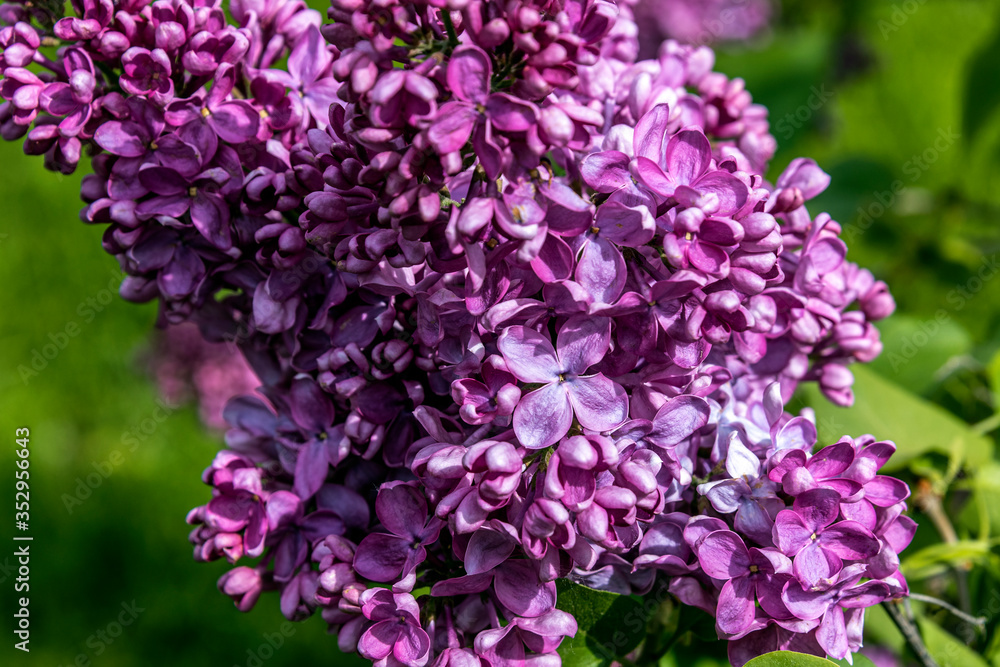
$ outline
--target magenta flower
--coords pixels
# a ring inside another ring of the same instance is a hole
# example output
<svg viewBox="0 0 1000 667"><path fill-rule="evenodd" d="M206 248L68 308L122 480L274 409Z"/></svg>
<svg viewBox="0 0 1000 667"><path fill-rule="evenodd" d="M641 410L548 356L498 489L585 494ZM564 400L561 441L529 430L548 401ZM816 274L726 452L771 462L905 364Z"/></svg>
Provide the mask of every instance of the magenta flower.
<svg viewBox="0 0 1000 667"><path fill-rule="evenodd" d="M162 49L156 48L152 50L139 47L132 47L122 55L123 73L119 81L124 91L133 95L148 95L158 105L163 106L173 98L174 88L170 59Z"/></svg>
<svg viewBox="0 0 1000 667"><path fill-rule="evenodd" d="M559 331L555 349L548 338L531 329L520 326L510 327L499 338L498 345L510 371L518 380L528 383L544 383L543 387L524 395L514 412L514 428L521 443L532 450L553 445L568 432L575 417L584 428L599 431L609 431L622 423L628 415L628 398L623 388L602 374L582 375L592 366L600 362L610 346L611 321L606 318L587 318L578 316L567 321Z"/></svg>
<svg viewBox="0 0 1000 667"><path fill-rule="evenodd" d="M834 490L818 488L803 493L796 497L792 509L781 510L775 519L773 531L774 542L782 552L793 559L793 571L804 587L813 587L833 578L843 569L843 560L854 561L863 560L875 555L879 549L878 542L869 530L856 521L836 521L840 512L840 494Z"/></svg>
<svg viewBox="0 0 1000 667"><path fill-rule="evenodd" d="M382 661L390 657L407 667L422 667L427 663L431 640L421 626L420 611L414 598L409 593L393 593L386 589L367 589L360 597L361 612L373 623L364 633L358 643L358 653L374 661Z"/></svg>
<svg viewBox="0 0 1000 667"><path fill-rule="evenodd" d="M711 532L701 541L697 554L698 560L706 574L715 579L725 581L719 596L716 620L719 630L726 634L735 635L741 633L751 626L755 616L755 600L759 600L766 613L773 613L776 609L780 615L780 596L784 582L772 575L790 573L792 563L788 558L774 548L747 548L738 534L727 530Z"/></svg>
<svg viewBox="0 0 1000 667"><path fill-rule="evenodd" d="M472 138L476 154L489 177L496 178L502 166L504 154L493 135L495 130L504 133L527 132L537 121L537 111L533 105L506 93L491 93L492 59L481 49L472 45L460 47L453 52L447 69L447 79L455 100L442 106L428 133L429 140L441 155L455 154Z"/></svg>
<svg viewBox="0 0 1000 667"><path fill-rule="evenodd" d="M420 491L413 486L398 482L385 485L380 489L376 502L376 513L383 527L389 533L371 533L359 544L355 553L354 568L362 576L375 581L384 582L395 581L401 578L404 582L408 580L411 588L414 575L414 570L426 557L425 543L434 543L444 524L439 519L428 517L426 501Z"/></svg>

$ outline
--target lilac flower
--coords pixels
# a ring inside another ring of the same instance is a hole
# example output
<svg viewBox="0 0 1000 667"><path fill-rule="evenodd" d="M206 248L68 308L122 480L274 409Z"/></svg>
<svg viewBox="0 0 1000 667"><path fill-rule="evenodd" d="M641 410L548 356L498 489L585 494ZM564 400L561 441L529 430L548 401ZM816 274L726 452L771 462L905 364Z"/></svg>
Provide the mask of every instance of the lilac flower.
<svg viewBox="0 0 1000 667"><path fill-rule="evenodd" d="M577 318L571 319L560 328L555 349L547 337L524 327L511 327L499 338L498 345L510 371L522 382L545 383L544 387L524 395L514 412L514 427L520 441L528 448L543 448L555 443L567 433L575 416L583 427L599 431L609 431L623 422L627 416L628 400L623 388L600 373L587 376L582 373L600 361L610 345L610 321L605 318Z"/></svg>
<svg viewBox="0 0 1000 667"><path fill-rule="evenodd" d="M393 593L385 589L371 589L364 592L360 599L361 607L365 617L374 623L362 635L358 644L358 653L374 661L381 661L391 656L399 663L408 667L422 667L427 663L430 646L430 639L420 624L420 610L414 598L407 593Z"/></svg>
<svg viewBox="0 0 1000 667"><path fill-rule="evenodd" d="M489 178L496 178L500 171L503 153L493 136L494 132L526 132L536 121L537 111L533 105L506 93L491 93L492 59L481 49L474 46L464 46L454 50L448 66L447 79L455 100L442 106L437 119L429 128L428 139L439 153L445 156L456 153L472 138L477 155Z"/></svg>
<svg viewBox="0 0 1000 667"><path fill-rule="evenodd" d="M376 512L382 525L389 533L372 533L362 540L355 553L354 568L361 575L372 580L384 582L395 581L402 577L403 585L411 588L415 569L426 557L425 543L434 543L442 527L441 521L433 518L428 520L426 502L418 490L412 486L401 483L383 485L376 502Z"/></svg>
<svg viewBox="0 0 1000 667"><path fill-rule="evenodd" d="M784 502L777 497L775 485L763 475L760 459L747 448L736 433L731 433L726 458L726 470L730 478L698 485L698 492L706 496L716 510L724 514L736 513L734 523L736 529L764 545L769 545L775 516L785 507Z"/></svg>
<svg viewBox="0 0 1000 667"><path fill-rule="evenodd" d="M843 441L810 456L817 432L809 414L789 415L783 406L802 382L814 382L838 404L852 401L850 362L870 362L882 349L873 322L893 311L892 297L874 275L848 262L838 223L804 208L830 181L813 161L795 160L770 190L764 178L776 145L766 115L740 81L712 71L711 49L666 42L654 60L636 62L639 29L627 4L607 3L331 1L328 25L301 0L235 0L229 26L222 5L186 0L80 0L53 29L71 47L39 52L47 10L18 3L4 8L0 133L63 174L91 155L93 171L82 180L83 220L107 226L101 242L128 274L120 292L127 300L158 301L161 323L197 325L199 335L240 352L253 374L257 395L228 400L226 448L203 475L212 496L188 515L196 560L259 558L224 575L218 587L245 611L266 591L279 591L281 612L292 621L320 614L341 647L383 665L558 665L561 640L576 633L576 620L556 607L559 578L623 594L646 595L660 579L677 599L715 615L735 665L776 647L840 655L859 647L864 606L908 593L898 556L914 536L905 483L877 473L895 447L868 437ZM218 392L229 389L207 357L192 371Z"/></svg>
<svg viewBox="0 0 1000 667"><path fill-rule="evenodd" d="M716 619L719 630L725 634L736 635L749 628L755 617L755 600L759 599L765 611L773 610L779 602L783 581L773 575L789 573L791 569L791 561L775 549L747 548L741 538L734 532L724 530L710 533L703 538L698 549L698 560L706 574L715 579L725 581L719 597Z"/></svg>
<svg viewBox="0 0 1000 667"><path fill-rule="evenodd" d="M139 47L132 47L122 55L123 73L120 80L123 90L132 95L148 95L156 104L163 106L173 98L174 90L171 65L168 55L161 49L155 49L151 50Z"/></svg>
<svg viewBox="0 0 1000 667"><path fill-rule="evenodd" d="M818 488L801 494L795 498L792 509L781 510L775 519L773 531L774 542L781 551L793 559L793 572L804 586L811 587L833 579L843 569L843 560L854 561L865 559L877 554L878 544L871 532L857 521L836 521L840 512L840 494L833 490Z"/></svg>

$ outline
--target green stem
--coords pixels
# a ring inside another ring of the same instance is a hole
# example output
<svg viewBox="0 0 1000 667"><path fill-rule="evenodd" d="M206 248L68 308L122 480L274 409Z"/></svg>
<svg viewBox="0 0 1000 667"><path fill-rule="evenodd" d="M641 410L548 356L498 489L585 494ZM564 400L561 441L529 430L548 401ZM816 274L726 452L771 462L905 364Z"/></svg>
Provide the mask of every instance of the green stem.
<svg viewBox="0 0 1000 667"><path fill-rule="evenodd" d="M441 12L443 22L445 26L449 41L450 46L453 48L459 44L457 36L450 13L447 9L442 9Z"/></svg>

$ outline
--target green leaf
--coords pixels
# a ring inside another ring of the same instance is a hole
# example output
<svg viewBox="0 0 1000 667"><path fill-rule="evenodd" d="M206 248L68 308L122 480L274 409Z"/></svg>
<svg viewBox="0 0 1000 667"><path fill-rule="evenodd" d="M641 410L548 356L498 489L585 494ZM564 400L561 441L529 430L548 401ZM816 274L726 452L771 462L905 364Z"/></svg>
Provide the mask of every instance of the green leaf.
<svg viewBox="0 0 1000 667"><path fill-rule="evenodd" d="M985 558L990 552L989 542L968 540L961 540L954 543L937 543L922 549L908 556L901 564L901 569L906 576L911 579L922 579L939 573L950 566L973 561L979 561Z"/></svg>
<svg viewBox="0 0 1000 667"><path fill-rule="evenodd" d="M883 353L871 363L871 368L886 378L891 378L897 384L917 394L923 393L936 383L936 374L954 357L967 353L972 345L971 338L964 328L952 318L943 321L929 320L908 315L898 314L879 324L883 346Z"/></svg>
<svg viewBox="0 0 1000 667"><path fill-rule="evenodd" d="M835 664L829 660L811 655L788 651L778 651L766 654L753 659L746 663L746 667L830 667Z"/></svg>
<svg viewBox="0 0 1000 667"><path fill-rule="evenodd" d="M576 636L563 641L559 649L564 667L590 667L607 666L636 647L645 635L646 625L659 606L659 601L653 593L643 598L621 595L592 589L559 579L558 584L558 608L573 614L577 621L578 629Z"/></svg>
<svg viewBox="0 0 1000 667"><path fill-rule="evenodd" d="M887 472L904 468L910 461L926 453L934 452L963 458L966 469L973 469L991 460L993 447L991 440L975 433L966 423L939 407L911 393L862 366L854 365L851 369L855 377L855 404L850 408L840 408L827 401L813 383L802 388L805 401L815 409L821 444L830 444L846 434L855 437L865 434L894 441L898 450L882 470Z"/></svg>
<svg viewBox="0 0 1000 667"><path fill-rule="evenodd" d="M853 662L853 667L875 667L874 663L869 658L859 653L857 653L852 656ZM829 660L832 662L843 667L850 667L851 664L845 658L840 660Z"/></svg>
<svg viewBox="0 0 1000 667"><path fill-rule="evenodd" d="M929 651L941 667L988 667L988 663L978 654L953 635L949 633L933 622L925 618L919 618L918 622L923 640Z"/></svg>
<svg viewBox="0 0 1000 667"><path fill-rule="evenodd" d="M981 82L1000 78L1000 30L998 30L988 44L978 52L972 60L969 68L964 99L963 127L969 138L970 142L975 140L977 135L987 121L1000 107L1000 89L994 86L983 86Z"/></svg>

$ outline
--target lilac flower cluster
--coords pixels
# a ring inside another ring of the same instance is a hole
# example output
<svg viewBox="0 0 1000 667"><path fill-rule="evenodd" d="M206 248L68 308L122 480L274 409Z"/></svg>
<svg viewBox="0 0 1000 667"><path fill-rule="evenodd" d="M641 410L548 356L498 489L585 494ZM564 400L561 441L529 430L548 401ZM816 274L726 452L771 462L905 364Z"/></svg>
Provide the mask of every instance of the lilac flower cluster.
<svg viewBox="0 0 1000 667"><path fill-rule="evenodd" d="M663 39L674 39L687 44L707 44L744 41L756 36L767 28L774 10L771 0L638 0L631 5L640 29L638 35L642 52L655 53Z"/></svg>
<svg viewBox="0 0 1000 667"><path fill-rule="evenodd" d="M846 260L838 223L805 208L830 179L811 159L794 160L772 186L762 176L775 148L764 110L736 80L713 71L713 51L666 41L654 60L637 61L637 28L627 7L604 0L430 0L419 2L333 0L326 24L299 0L233 0L230 26L219 0L82 0L54 24L27 2L3 6L0 131L58 171L70 172L86 150L95 170L83 180L84 221L106 225L103 244L126 271L123 298L160 301L162 323L194 322L208 341L235 341L263 386L225 406L226 446L203 475L212 499L189 514L196 559L240 562L218 584L245 612L267 591L279 591L281 611L295 621L320 613L345 651L357 651L377 665L551 665L562 639L577 632L575 617L557 607L556 579L616 592L644 593L661 578L678 599L714 614L735 665L779 646L842 657L859 647L864 607L907 593L897 557L912 536L904 483L876 474L895 446L867 437L843 440L812 455L817 433L807 416L792 417L782 407L801 382L813 381L838 405L852 403L850 363L874 359L881 347L873 323L895 309L885 285Z"/></svg>

